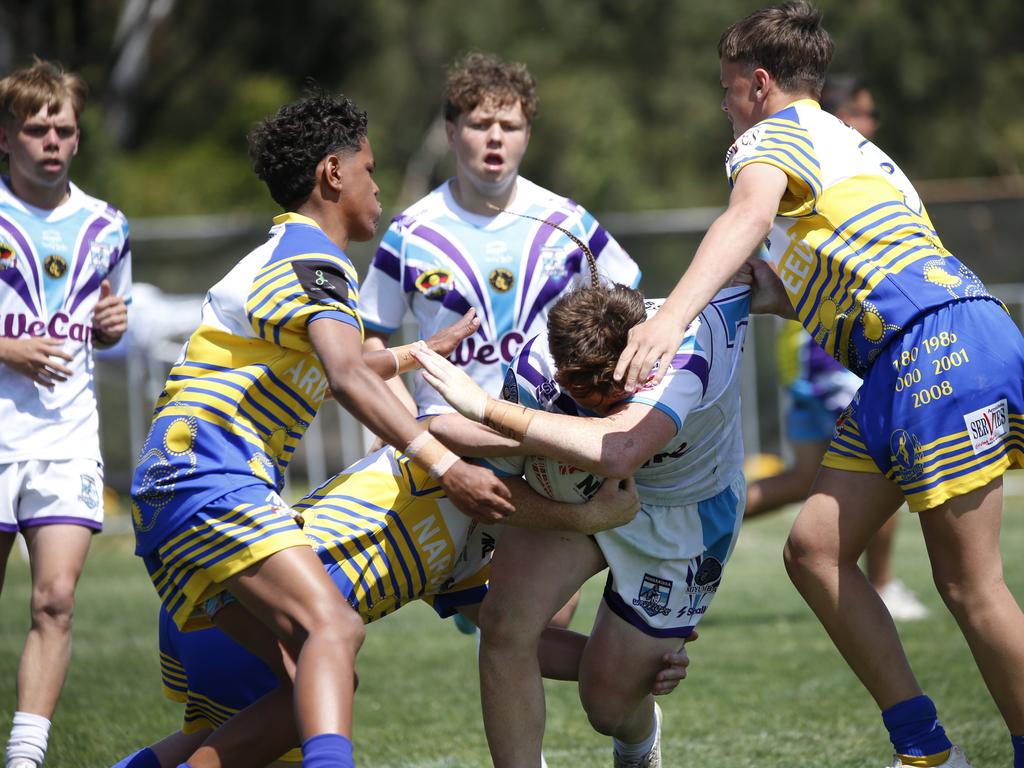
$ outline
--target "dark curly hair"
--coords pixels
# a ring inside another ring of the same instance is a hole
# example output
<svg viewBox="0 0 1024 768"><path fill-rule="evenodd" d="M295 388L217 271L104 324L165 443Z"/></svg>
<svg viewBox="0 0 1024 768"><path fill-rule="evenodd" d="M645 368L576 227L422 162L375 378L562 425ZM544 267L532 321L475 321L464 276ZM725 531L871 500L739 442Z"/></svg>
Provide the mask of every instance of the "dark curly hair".
<svg viewBox="0 0 1024 768"><path fill-rule="evenodd" d="M646 318L644 298L640 291L618 284L611 287L590 287L578 289L564 295L551 310L548 317L548 332L549 348L555 363L559 383L565 386L576 387L590 391L609 391L614 387L613 373L620 354L627 344L629 330Z"/></svg>
<svg viewBox="0 0 1024 768"><path fill-rule="evenodd" d="M340 94L336 96L317 90L309 93L303 98L280 108L276 114L256 125L248 136L249 152L255 173L265 182L273 199L286 210L298 207L311 193L316 182L316 167L326 155L341 152L358 152L362 142L367 136L367 115L349 99Z"/></svg>
<svg viewBox="0 0 1024 768"><path fill-rule="evenodd" d="M804 0L797 0L775 7L762 9L731 25L723 34L719 42L719 57L730 62L742 62L753 68L764 68L775 78L781 89L788 93L808 92L817 96L821 91L834 50L834 44L829 34L822 26L822 12Z"/></svg>
<svg viewBox="0 0 1024 768"><path fill-rule="evenodd" d="M519 103L527 122L532 122L537 113L538 101L535 91L535 80L523 63L507 62L492 53L472 52L453 63L448 72L444 95L444 119L452 123L461 115L472 111L482 104L491 101L499 105Z"/></svg>

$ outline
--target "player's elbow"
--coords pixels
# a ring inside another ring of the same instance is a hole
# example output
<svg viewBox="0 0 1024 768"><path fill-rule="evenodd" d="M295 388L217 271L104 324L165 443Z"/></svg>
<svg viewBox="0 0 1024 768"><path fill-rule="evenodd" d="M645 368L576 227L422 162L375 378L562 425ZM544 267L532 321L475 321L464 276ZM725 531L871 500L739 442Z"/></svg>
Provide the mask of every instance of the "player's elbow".
<svg viewBox="0 0 1024 768"><path fill-rule="evenodd" d="M631 446L617 446L613 445L605 449L602 453L600 463L596 473L604 477L623 478L632 476L651 457L647 454L636 450Z"/></svg>

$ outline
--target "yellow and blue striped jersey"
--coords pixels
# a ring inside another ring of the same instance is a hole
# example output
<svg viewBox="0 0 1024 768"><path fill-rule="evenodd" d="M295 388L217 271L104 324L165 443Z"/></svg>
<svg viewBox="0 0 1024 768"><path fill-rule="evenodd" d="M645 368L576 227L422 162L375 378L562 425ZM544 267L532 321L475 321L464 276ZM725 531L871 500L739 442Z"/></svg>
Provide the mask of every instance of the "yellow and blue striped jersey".
<svg viewBox="0 0 1024 768"><path fill-rule="evenodd" d="M766 245L802 325L830 355L862 377L886 343L916 317L932 309L965 298L990 296L980 280L944 248L917 193L894 161L850 127L824 111L812 100L800 100L758 123L737 139L726 156L726 168L731 184L750 163L766 163L783 170L789 181Z"/></svg>
<svg viewBox="0 0 1024 768"><path fill-rule="evenodd" d="M375 621L414 599L426 599L442 617L453 614L457 606L479 602L485 593L490 557L498 534L496 526L480 525L456 509L435 479L411 462L404 454L386 446L339 473L292 507L305 519L303 529L332 579L365 622Z"/></svg>
<svg viewBox="0 0 1024 768"><path fill-rule="evenodd" d="M280 491L286 469L298 443L316 413L326 391L326 376L309 340L308 323L326 318L363 328L358 312L358 279L351 261L312 220L292 212L276 217L267 242L252 251L209 291L204 302L201 324L186 343L157 401L152 426L141 452L132 483L133 512L138 554L146 555L204 504L232 489L261 484Z"/></svg>

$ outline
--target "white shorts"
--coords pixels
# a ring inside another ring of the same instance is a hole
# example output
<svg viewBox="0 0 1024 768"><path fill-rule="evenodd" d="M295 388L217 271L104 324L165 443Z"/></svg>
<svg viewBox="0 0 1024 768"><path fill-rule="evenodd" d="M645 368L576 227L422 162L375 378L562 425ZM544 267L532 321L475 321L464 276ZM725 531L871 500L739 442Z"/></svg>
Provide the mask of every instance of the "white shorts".
<svg viewBox="0 0 1024 768"><path fill-rule="evenodd" d="M12 533L35 526L51 524L76 524L100 531L103 523L103 466L93 459L73 459L57 461L29 460L0 465L0 533Z"/></svg>
<svg viewBox="0 0 1024 768"><path fill-rule="evenodd" d="M613 612L646 634L656 637L688 637L705 613L721 582L722 573L737 539L745 504L745 480L739 473L729 486L716 496L696 503L676 507L642 504L636 519L623 526L596 534L595 538L609 566L609 573L604 593L605 602Z"/></svg>

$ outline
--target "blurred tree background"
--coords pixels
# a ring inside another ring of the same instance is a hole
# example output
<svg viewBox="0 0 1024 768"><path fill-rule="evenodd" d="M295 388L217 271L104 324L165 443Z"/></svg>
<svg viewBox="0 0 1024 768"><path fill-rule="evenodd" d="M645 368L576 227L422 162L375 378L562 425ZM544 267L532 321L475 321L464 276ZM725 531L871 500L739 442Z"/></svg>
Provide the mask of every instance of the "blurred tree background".
<svg viewBox="0 0 1024 768"><path fill-rule="evenodd" d="M716 43L724 27L764 3L735 0L701 3L680 0L567 0L370 2L315 0L286 6L267 0L4 0L0 10L0 72L26 64L33 54L61 61L86 76L93 98L82 123L85 141L72 175L82 187L122 208L132 218L205 214L271 215L276 209L249 168L244 136L255 122L301 92L309 81L344 92L368 111L385 211L395 212L451 173L438 112L445 67L454 57L471 49L489 50L527 63L537 78L541 105L523 175L576 199L597 213L722 205L728 193L721 164L732 135L721 112ZM821 0L826 25L838 42L833 70L861 74L875 94L882 120L877 140L914 179L988 178L981 196L1018 198L1009 222L1021 227L1020 195L1024 150L1024 50L1024 4L1016 0ZM646 274L676 275L692 249L689 239L645 239ZM926 189L925 199L949 196L949 184Z"/></svg>

